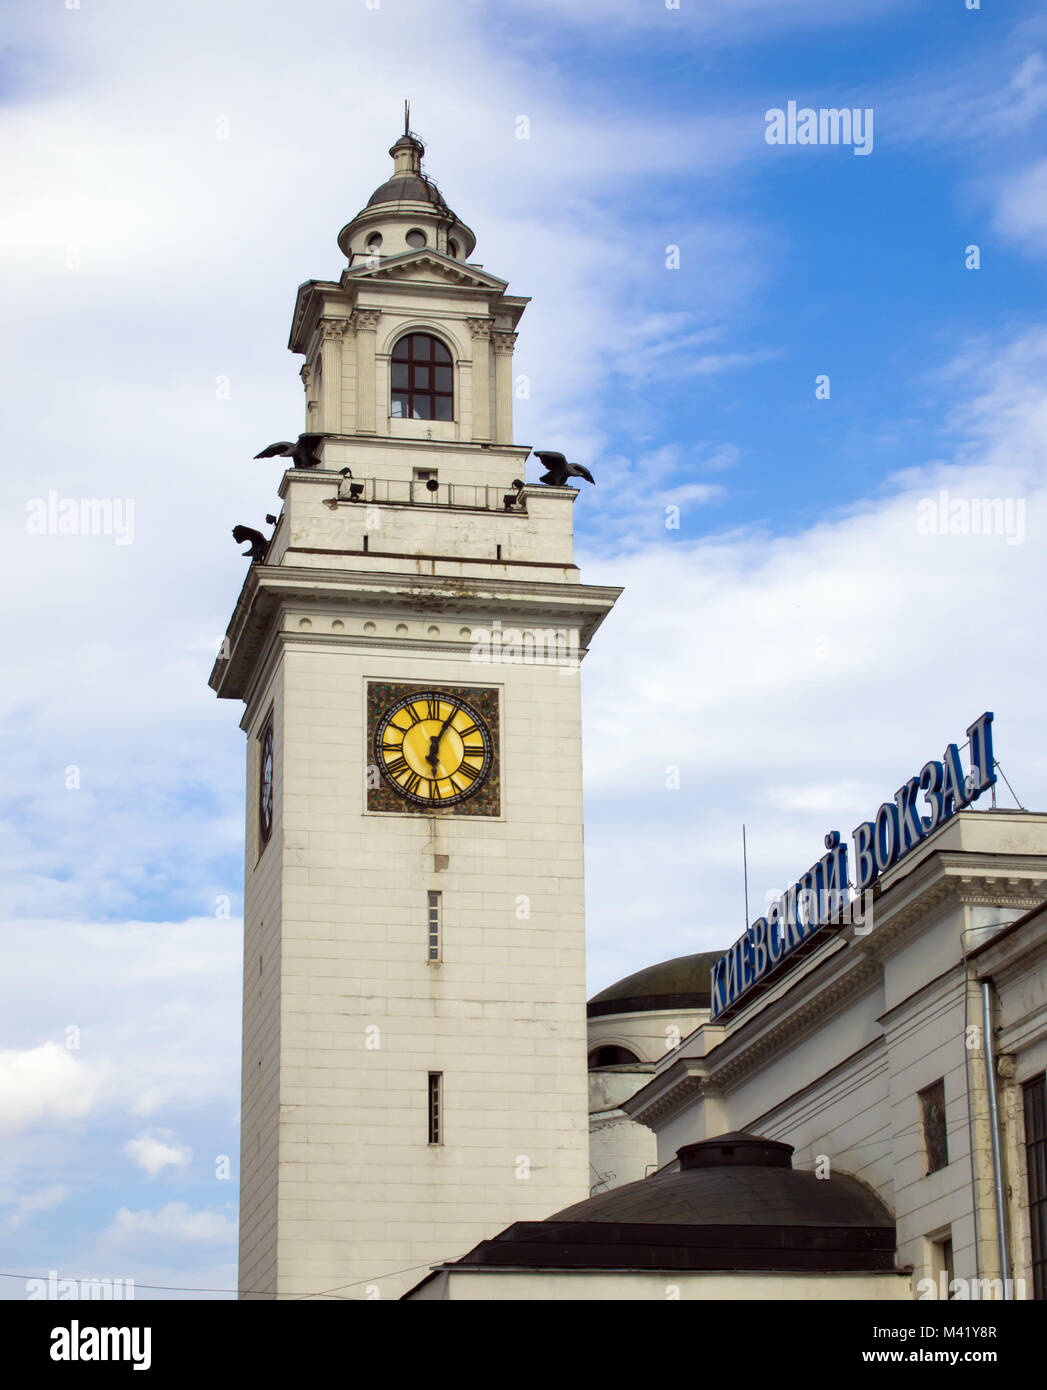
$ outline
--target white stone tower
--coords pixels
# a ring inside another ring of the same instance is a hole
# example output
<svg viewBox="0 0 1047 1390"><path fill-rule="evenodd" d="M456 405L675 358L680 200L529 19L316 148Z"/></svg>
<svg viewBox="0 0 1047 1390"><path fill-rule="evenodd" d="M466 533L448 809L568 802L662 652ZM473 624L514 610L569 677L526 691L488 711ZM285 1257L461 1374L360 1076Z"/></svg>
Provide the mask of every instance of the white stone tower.
<svg viewBox="0 0 1047 1390"><path fill-rule="evenodd" d="M251 564L210 683L219 696L245 702L247 795L239 1289L243 1297L397 1297L439 1260L456 1257L517 1219L539 1219L588 1194L580 698L578 662L620 590L582 585L572 554L573 489L520 485L529 449L512 444L513 344L526 301L470 259L476 240L421 170L422 143L407 132L393 145L394 172L337 238L349 264L337 282L308 281L298 290L289 347L301 355L315 465L290 467L279 484L283 507L265 559Z"/></svg>

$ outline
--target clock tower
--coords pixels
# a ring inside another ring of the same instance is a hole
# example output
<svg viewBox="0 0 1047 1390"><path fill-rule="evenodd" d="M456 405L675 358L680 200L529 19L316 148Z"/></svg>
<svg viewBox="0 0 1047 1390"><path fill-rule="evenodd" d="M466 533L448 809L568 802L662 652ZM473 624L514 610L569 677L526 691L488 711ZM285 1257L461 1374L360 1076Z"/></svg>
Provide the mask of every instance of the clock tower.
<svg viewBox="0 0 1047 1390"><path fill-rule="evenodd" d="M247 756L239 1291L244 1298L391 1298L516 1220L538 1220L589 1194L579 662L620 590L582 584L572 556L574 489L523 483L528 447L513 445L513 348L526 301L472 259L476 238L421 169L422 143L408 131L392 146L393 172L337 237L347 264L337 281L308 281L298 289L288 347L303 357L307 439L279 484L283 506L265 556L251 564L210 681L218 696L243 701Z"/></svg>

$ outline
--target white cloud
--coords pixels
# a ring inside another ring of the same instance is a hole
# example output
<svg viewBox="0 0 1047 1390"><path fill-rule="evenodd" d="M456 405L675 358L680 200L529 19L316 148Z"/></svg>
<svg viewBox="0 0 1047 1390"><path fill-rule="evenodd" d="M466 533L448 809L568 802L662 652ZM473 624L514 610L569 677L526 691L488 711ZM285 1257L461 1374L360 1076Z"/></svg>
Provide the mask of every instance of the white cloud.
<svg viewBox="0 0 1047 1390"><path fill-rule="evenodd" d="M779 36L782 30L841 25L860 22L876 14L891 12L902 0L853 0L844 7L832 0L760 0L704 0L698 5L685 0L600 0L600 4L580 4L575 0L512 0L520 8L541 13L569 25L606 31L645 29L669 32L683 42L707 43L716 40L758 42Z"/></svg>
<svg viewBox="0 0 1047 1390"><path fill-rule="evenodd" d="M184 1167L192 1160L192 1149L175 1141L170 1131L162 1130L156 1132L144 1131L126 1142L123 1152L153 1178L167 1166Z"/></svg>
<svg viewBox="0 0 1047 1390"><path fill-rule="evenodd" d="M243 778L237 710L216 704L206 686L210 645L222 634L246 567L228 533L236 521L258 526L274 505L279 466L252 462L260 445L295 432L303 410L297 360L282 352L295 288L306 276L338 274L337 230L387 175L403 71L412 72L413 121L429 139L429 169L480 238L478 254L519 293L533 295L516 361L532 392L520 405L517 434L591 460L615 429L602 398L622 334L676 297L678 281L663 266L666 241L680 242L685 266L702 266L702 303L681 327L680 369L708 373L748 362L719 338L703 351L700 336L760 283L768 248L738 219L635 202L627 217L607 211L611 201L688 156L688 178L702 179L751 157L751 129L713 102L666 127L643 103L595 107L560 69L560 56L496 43L472 7L451 7L433 27L429 0L408 0L376 11L328 4L317 11L325 45L301 44L302 18L283 7L232 0L221 10L190 0L186 4L85 24L81 12L26 13L17 38L46 55L50 86L0 108L0 145L10 151L0 231L5 249L4 293L20 334L0 342L0 368L12 398L23 401L7 445L35 463L0 480L0 556L20 601L5 610L6 677L0 711L18 731L4 750L5 775L20 792L18 815L0 817L0 915L52 919L206 914L222 892L238 899L240 874L225 882L242 838L242 807L225 793ZM129 498L135 503L136 542L26 535L26 503L54 489L60 496ZM287 117L299 90L312 93L307 127ZM531 140L514 138L519 111L531 116ZM469 72L449 99L444 71ZM55 314L62 322L62 361L53 354ZM230 400L215 398L216 376L230 378ZM216 139L216 120L228 115L230 139ZM79 789L66 789L68 767L78 768Z"/></svg>
<svg viewBox="0 0 1047 1390"><path fill-rule="evenodd" d="M8 1216L8 1226L13 1229L21 1226L35 1214L51 1210L63 1203L69 1195L69 1190L66 1186L57 1184L30 1192L16 1201L13 1209Z"/></svg>
<svg viewBox="0 0 1047 1390"><path fill-rule="evenodd" d="M633 385L742 368L768 359L775 346L745 342L735 314L781 253L735 217L635 195L686 158L686 178L723 193L715 178L764 152L760 101L748 113L717 95L671 121L627 95L612 107L564 65L554 24L523 47L493 39L484 7L446 6L433 26L431 0L399 0L376 11L324 2L309 17L325 44L304 43L301 11L250 0L99 12L38 8L16 22L52 86L0 108L0 142L10 150L1 218L11 333L0 346L0 370L19 409L8 424L8 452L28 462L1 480L0 548L17 601L5 609L5 778L19 793L0 857L0 907L10 918L3 1042L13 1047L81 1025L82 1054L52 1044L0 1057L0 1082L10 1081L9 1118L30 1146L35 1124L162 1115L210 1106L223 1120L191 1135L197 1152L229 1151L239 1065L240 923L210 916L219 893L239 894L243 760L238 709L214 703L205 678L245 569L227 532L272 510L278 468L250 461L260 444L294 431L302 415L297 360L281 353L296 284L339 272L335 232L386 176L405 71L433 175L480 238L477 255L532 301L517 355L533 386L516 431L598 465L599 496L613 494L585 579L628 585L586 664L590 956L595 986L651 959L732 940L741 925L740 821L748 820L755 895L814 859L828 823L862 815L966 718L995 702L1003 763L1029 801L1045 786L1035 693L1045 681L1035 634L1043 607L1040 461L1047 441L1042 343L962 361L956 396L972 396L950 470L928 468L898 480L899 496L875 497L796 536L772 536L757 525L696 544L665 532L664 505L713 508L720 495L701 476L729 466L741 487L746 463L726 440L625 457L605 393L616 372ZM681 21L685 36L762 37L783 25L852 22L890 5L723 0L670 13L655 1L519 0L517 11L610 30ZM996 87L964 75L883 118L915 138L966 140L1029 128L1042 106L1043 69L1023 58ZM914 503L935 487L1021 491L1030 503L1030 539L1010 552L970 539L917 537ZM25 501L54 487L69 495L132 496L138 509L135 545L26 537ZM228 1216L177 1202L153 1212L121 1208L106 1235L121 1242L235 1243ZM1011 175L1000 230L1040 245L1039 184ZM670 241L702 276L688 314L663 254ZM128 1155L144 1167L184 1148L159 1129ZM681 792L664 791L665 764L682 765ZM514 138L517 113L531 115L531 140ZM38 1149L4 1155L31 1173ZM183 1281L230 1285L230 1269ZM230 376L231 399L215 400L216 375ZM67 765L81 768L81 790L65 790ZM176 1284L177 1268L134 1264ZM127 1130L102 1145L106 1163Z"/></svg>
<svg viewBox="0 0 1047 1390"><path fill-rule="evenodd" d="M41 1123L61 1123L85 1118L91 1111L98 1095L102 1079L98 1069L56 1042L48 1041L31 1049L0 1051L0 1130L10 1135Z"/></svg>
<svg viewBox="0 0 1047 1390"><path fill-rule="evenodd" d="M995 215L995 226L999 232L1036 251L1047 251L1047 161L1041 161L1006 181L998 191Z"/></svg>
<svg viewBox="0 0 1047 1390"><path fill-rule="evenodd" d="M85 1113L88 1105L115 1113L149 1116L168 1108L227 1102L237 1091L242 924L235 918L204 918L185 922L69 923L44 920L9 924L5 930L10 996L0 1032L12 1041L45 1018L56 1037L70 1024L80 1029L80 1052L70 1052L52 1041L30 1053L0 1053L0 1058L29 1058L17 1073L21 1080L11 1105L18 1114L37 1117L50 1093L72 1113Z"/></svg>
<svg viewBox="0 0 1047 1390"><path fill-rule="evenodd" d="M598 634L585 665L585 752L591 981L595 989L656 958L730 944L742 921L741 824L748 823L752 897L789 881L819 857L824 831L837 827L846 835L909 776L988 707L997 713L997 756L1027 806L1047 800L1047 760L1041 738L1047 655L1028 635L1038 630L1047 600L1043 555L1047 496L1047 332L962 352L946 379L953 398L954 461L907 471L862 504L832 513L802 532L775 536L754 528L693 542L651 529L631 553L579 557L585 580L625 585L625 594ZM1003 535L921 534L919 503L945 489L952 499L1009 498L1026 506L1026 539L1013 547ZM666 789L666 769L680 767L680 790ZM1001 783L1000 805L1013 804Z"/></svg>
<svg viewBox="0 0 1047 1390"><path fill-rule="evenodd" d="M194 1210L185 1202L172 1202L157 1210L131 1210L123 1206L116 1212L113 1222L103 1233L102 1241L112 1246L140 1245L143 1238L153 1238L168 1242L229 1242L235 1240L236 1230L235 1223L226 1212Z"/></svg>

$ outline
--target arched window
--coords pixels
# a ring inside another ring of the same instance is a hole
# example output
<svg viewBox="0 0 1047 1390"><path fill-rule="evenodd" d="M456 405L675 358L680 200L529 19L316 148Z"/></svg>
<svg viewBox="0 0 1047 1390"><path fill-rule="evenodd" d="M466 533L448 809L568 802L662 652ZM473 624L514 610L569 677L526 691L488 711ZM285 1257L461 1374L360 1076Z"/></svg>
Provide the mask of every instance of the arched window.
<svg viewBox="0 0 1047 1390"><path fill-rule="evenodd" d="M430 334L413 333L403 337L395 344L391 359L391 416L395 418L446 421L453 421L453 374L452 357L447 347Z"/></svg>
<svg viewBox="0 0 1047 1390"><path fill-rule="evenodd" d="M625 1065L636 1063L639 1059L629 1050L619 1045L604 1045L597 1048L589 1055L588 1066L590 1070L608 1066Z"/></svg>

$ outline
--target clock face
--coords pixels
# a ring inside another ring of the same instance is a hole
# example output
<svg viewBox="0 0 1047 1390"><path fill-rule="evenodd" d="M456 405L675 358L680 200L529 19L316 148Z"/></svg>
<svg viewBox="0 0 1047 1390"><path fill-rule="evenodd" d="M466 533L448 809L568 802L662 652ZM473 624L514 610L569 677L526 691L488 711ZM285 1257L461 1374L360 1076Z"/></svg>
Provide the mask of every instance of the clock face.
<svg viewBox="0 0 1047 1390"><path fill-rule="evenodd" d="M272 828L273 806L273 732L271 724L266 730L262 740L260 770L259 795L259 814L261 835L263 843L267 842Z"/></svg>
<svg viewBox="0 0 1047 1390"><path fill-rule="evenodd" d="M374 759L387 785L413 806L446 807L458 805L480 792L494 764L494 742L489 725L477 708L457 692L445 689L412 691L385 707L377 721L374 737Z"/></svg>

